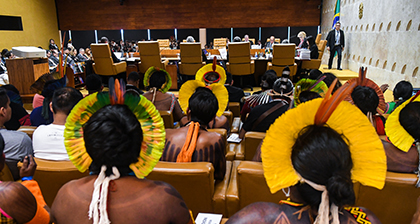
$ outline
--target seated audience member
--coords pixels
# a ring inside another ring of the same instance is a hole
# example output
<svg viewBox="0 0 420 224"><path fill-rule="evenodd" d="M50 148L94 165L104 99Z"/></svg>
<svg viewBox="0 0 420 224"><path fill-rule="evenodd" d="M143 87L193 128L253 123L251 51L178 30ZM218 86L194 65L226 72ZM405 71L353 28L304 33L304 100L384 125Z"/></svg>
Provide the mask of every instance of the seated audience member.
<svg viewBox="0 0 420 224"><path fill-rule="evenodd" d="M164 146L164 126L159 114L151 103L142 96L134 94L123 94L116 85L111 93L103 92L87 96L76 105L70 114L66 122L65 143L69 157L79 170L83 172L89 169L91 175L80 179L69 182L60 189L52 206L52 213L57 223L189 223L190 215L183 199L173 187L163 182L145 179L159 160Z"/></svg>
<svg viewBox="0 0 420 224"><path fill-rule="evenodd" d="M220 128L225 129L229 134L230 130L230 125L229 121L226 116L222 115L223 111L216 115L216 117L209 122L206 127L208 129L213 129ZM206 86L204 83L200 83L200 82L196 80L193 80L184 84L186 85L182 87L183 91L183 92L188 91L193 92L196 88L196 92L202 90L201 88L197 88L198 85L203 87ZM222 108L227 108L228 102L228 97L224 97L217 100L221 100L224 102L218 102L219 107ZM191 117L185 116L180 120L180 126L183 126L188 125L191 121ZM226 87L224 90L219 84L217 88L218 88L225 93L227 92ZM188 99L186 99L181 97L184 101L184 104L188 104L185 101ZM184 112L187 112L187 108L185 108Z"/></svg>
<svg viewBox="0 0 420 224"><path fill-rule="evenodd" d="M389 116L385 124L385 130L387 137L386 141L382 141L384 146L387 157L388 170L393 172L412 173L417 171L420 164L419 165L420 135L420 98L417 94L396 108ZM416 186L420 187L419 181Z"/></svg>
<svg viewBox="0 0 420 224"><path fill-rule="evenodd" d="M90 50L90 48L86 48L85 51L85 55L84 55L88 60L92 60L91 48Z"/></svg>
<svg viewBox="0 0 420 224"><path fill-rule="evenodd" d="M337 77L333 74L328 72L327 73L323 73L323 76L327 76L323 79L323 81L327 86L329 88L333 82ZM341 82L339 81L337 81L335 86L332 92L333 93L335 93L336 90L342 86Z"/></svg>
<svg viewBox="0 0 420 224"><path fill-rule="evenodd" d="M49 50L58 50L58 47L55 43L54 39L50 39L49 42L50 42L49 45Z"/></svg>
<svg viewBox="0 0 420 224"><path fill-rule="evenodd" d="M56 71L57 67L59 64L59 55L58 50L53 49L52 52L51 56L48 58L49 68L50 72L52 72Z"/></svg>
<svg viewBox="0 0 420 224"><path fill-rule="evenodd" d="M21 183L11 181L5 182L0 182L0 196L3 200L0 200L0 223L33 223L46 224L51 223L51 220L48 207L45 202L37 182L32 179L36 169L36 164L32 156L25 156L19 172L22 179ZM0 171L5 167L5 155L3 151L5 147L5 141L0 133L0 155L2 155L0 159Z"/></svg>
<svg viewBox="0 0 420 224"><path fill-rule="evenodd" d="M302 103L318 98L322 98L318 93L310 91L302 91L299 95L299 101Z"/></svg>
<svg viewBox="0 0 420 224"><path fill-rule="evenodd" d="M5 85L0 88L2 88L6 89L8 97L9 97L10 101L10 105L12 113L10 120L3 124L9 130L16 130L20 128L22 126L30 126L31 124L30 120L30 116L26 110L23 106L22 100L19 92L15 86L11 85Z"/></svg>
<svg viewBox="0 0 420 224"><path fill-rule="evenodd" d="M385 118L384 117L380 115L376 115L377 108L379 104L379 97L375 91L375 90L369 87L363 86L357 86L353 91L351 94L351 97L354 103L369 119L379 135L385 135L384 126L385 122Z"/></svg>
<svg viewBox="0 0 420 224"><path fill-rule="evenodd" d="M274 82L277 80L277 75L275 71L273 70L267 70L262 77L261 80L260 87L261 85L261 90L260 92L256 92L252 95L245 98L245 102L241 110L241 118L242 122L245 122L247 114L251 111L251 109L257 106L262 104L269 103L271 100L270 95L269 97L268 92L270 92L273 87Z"/></svg>
<svg viewBox="0 0 420 224"><path fill-rule="evenodd" d="M86 83L86 90L88 90L88 93L89 95L97 92L101 92L103 90L103 86L101 77L99 75L95 74L91 74L86 77L85 85Z"/></svg>
<svg viewBox="0 0 420 224"><path fill-rule="evenodd" d="M119 60L114 53L114 51L110 45L110 49L112 60L113 58L113 63L117 63L120 62L120 58ZM107 37L103 36L103 38L102 36L100 42L103 43L109 44L109 41Z"/></svg>
<svg viewBox="0 0 420 224"><path fill-rule="evenodd" d="M82 48L79 49L79 54L77 54L77 60L75 61L80 62L84 62L90 59L86 56L85 52L86 51Z"/></svg>
<svg viewBox="0 0 420 224"><path fill-rule="evenodd" d="M252 109L246 121L245 121L239 134L239 138L244 139L245 133L249 131L266 132L272 123L281 115L288 110L291 104L293 97L293 83L289 79L281 77L282 78L277 79L273 86L273 89L268 94L271 96L272 100L271 102L265 104L259 105Z"/></svg>
<svg viewBox="0 0 420 224"><path fill-rule="evenodd" d="M247 33L244 37L244 42L249 42L251 46L255 44L254 43L253 41L249 39L249 35Z"/></svg>
<svg viewBox="0 0 420 224"><path fill-rule="evenodd" d="M413 87L411 83L403 80L397 83L393 91L394 101L392 102L387 103L387 108L386 106L385 114L390 114L396 108L403 103L412 96L413 92Z"/></svg>
<svg viewBox="0 0 420 224"><path fill-rule="evenodd" d="M310 59L318 59L319 55L318 48L315 42L315 39L311 36L310 35L307 39L307 43L309 46L309 50L311 51L310 55Z"/></svg>
<svg viewBox="0 0 420 224"><path fill-rule="evenodd" d="M131 89L136 91L139 95L144 94L144 92L139 89L140 80L140 76L137 72L133 71L128 75L127 80L126 88L127 90Z"/></svg>
<svg viewBox="0 0 420 224"><path fill-rule="evenodd" d="M225 109L219 107L220 102L224 92L220 90L225 87L220 84L212 84L210 89L204 87L205 85L196 80L190 80L183 85L180 90L180 100L182 108L186 108L188 118L191 122L187 125L178 129L166 129L166 142L164 151L160 161L179 162L211 162L215 170L214 177L217 180L223 180L226 170L226 165L224 152L225 150L225 142L220 134L213 132L208 132L206 127L209 122L215 118L216 114L222 114ZM196 88L188 88L191 83Z"/></svg>
<svg viewBox="0 0 420 224"><path fill-rule="evenodd" d="M170 111L173 115L174 122L179 121L184 115L184 114L180 106L178 101L173 93L167 92L171 85L171 78L168 72L165 71L165 70L153 67L151 67L145 72L144 83L145 86L148 91L146 93L142 94L155 105L157 110L166 111Z"/></svg>
<svg viewBox="0 0 420 224"><path fill-rule="evenodd" d="M26 133L22 132L9 130L5 129L0 129L0 133L5 141L4 153L6 157L6 163L11 171L15 180L20 179L19 175L19 171L17 167L17 162L21 161L26 157L24 156L33 155L33 152L31 140ZM12 114L12 110L10 104L11 102L4 88L0 88L0 127L3 127L5 123L11 119Z"/></svg>
<svg viewBox="0 0 420 224"><path fill-rule="evenodd" d="M328 99L315 99L285 113L270 127L264 140L262 147L263 166L265 179L270 190L274 194L282 189L286 192L290 192L290 198L279 203L259 202L247 206L228 219L227 224L244 223L312 223L326 224L333 223L357 223L361 221L376 224L380 222L374 214L367 209L353 206L355 202L355 193L353 189L353 182L358 182L371 187L381 189L385 186L386 170L386 160L382 145L371 125L356 107L347 102L340 102L339 96L335 95ZM340 117L352 117L353 119L340 119ZM358 215L354 216L355 211Z"/></svg>
<svg viewBox="0 0 420 224"><path fill-rule="evenodd" d="M64 77L58 80L51 80L46 82L42 91L41 94L44 97L42 106L40 107L34 108L30 115L30 119L31 123L32 126L47 125L52 123L53 121L53 114L50 108L50 104L55 90L65 86L66 84L66 77Z"/></svg>
<svg viewBox="0 0 420 224"><path fill-rule="evenodd" d="M48 125L41 125L34 131L32 139L33 148L35 157L48 160L69 160L65 147L64 142L64 132L66 120L68 115L72 109L83 97L81 93L77 90L73 88L69 87L63 87L55 90L50 104L50 108L53 112L53 123Z"/></svg>
<svg viewBox="0 0 420 224"><path fill-rule="evenodd" d="M71 49L70 53L70 57L75 63L78 62L79 62L78 59L77 55L78 57L77 49L73 48L74 49Z"/></svg>
<svg viewBox="0 0 420 224"><path fill-rule="evenodd" d="M294 107L298 106L301 102L300 103L299 97L300 93L304 91L310 91L318 93L321 97L324 97L328 89L327 85L323 82L324 76L321 77L317 79L315 79L305 78L296 83L295 87L294 102Z"/></svg>
<svg viewBox="0 0 420 224"><path fill-rule="evenodd" d="M71 56L72 56L71 53L71 49L67 48L65 48L63 52L64 53L63 58L63 62L64 60L68 66L73 67L75 63L75 62ZM64 62L62 63L65 64Z"/></svg>
<svg viewBox="0 0 420 224"><path fill-rule="evenodd" d="M225 86L228 92L229 96L229 102L238 102L242 103L242 98L245 96L244 92L241 88L235 87L233 86L233 82L232 75L230 72L226 72L226 81Z"/></svg>

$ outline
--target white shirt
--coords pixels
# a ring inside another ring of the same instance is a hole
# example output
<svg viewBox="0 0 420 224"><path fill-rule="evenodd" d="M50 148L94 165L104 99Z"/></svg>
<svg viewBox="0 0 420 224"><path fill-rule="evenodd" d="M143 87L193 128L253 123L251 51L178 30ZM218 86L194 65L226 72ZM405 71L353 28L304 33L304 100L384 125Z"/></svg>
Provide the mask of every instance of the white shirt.
<svg viewBox="0 0 420 224"><path fill-rule="evenodd" d="M65 126L63 125L49 124L51 125L41 125L34 131L32 141L34 152L35 157L37 158L51 160L69 160L67 152L65 148L64 141L64 132Z"/></svg>

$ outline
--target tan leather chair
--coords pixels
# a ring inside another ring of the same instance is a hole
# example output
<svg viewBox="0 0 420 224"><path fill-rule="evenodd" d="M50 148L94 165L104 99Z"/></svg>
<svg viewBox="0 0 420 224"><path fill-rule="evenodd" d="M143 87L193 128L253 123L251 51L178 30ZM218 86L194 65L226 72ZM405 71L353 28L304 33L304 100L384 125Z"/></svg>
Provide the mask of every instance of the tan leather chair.
<svg viewBox="0 0 420 224"><path fill-rule="evenodd" d="M214 169L211 163L205 162L176 163L170 162L162 162L160 161L154 168L152 172L147 177L147 179L163 181L173 186L178 191L185 201L187 206L193 212L194 217L200 212L224 214L225 217L227 213L226 208L226 192L231 171L232 163L231 161L227 161L226 168L226 174L224 180L215 185L214 180Z"/></svg>
<svg viewBox="0 0 420 224"><path fill-rule="evenodd" d="M236 102L229 102L228 105L229 110L232 111L234 117L240 117L240 103Z"/></svg>
<svg viewBox="0 0 420 224"><path fill-rule="evenodd" d="M297 65L294 58L295 56L295 48L296 48L295 44L275 44L273 47L273 57L272 62L268 62L267 65L267 70L273 69L272 70L276 71L277 75L281 76L283 69L287 66L289 66L290 70L290 78L296 74L297 69Z"/></svg>
<svg viewBox="0 0 420 224"><path fill-rule="evenodd" d="M179 126L179 121L175 126L174 123L173 114L169 111L159 111L160 114L163 120L165 128L167 129L171 129L178 128Z"/></svg>
<svg viewBox="0 0 420 224"><path fill-rule="evenodd" d="M107 76L111 76L116 75L120 73L126 72L126 62L113 63L113 62L110 49L108 44L102 43L100 44L91 44L91 48L93 57L94 59L93 68L95 73L99 75Z"/></svg>
<svg viewBox="0 0 420 224"><path fill-rule="evenodd" d="M160 52L159 45L157 41L139 41L138 44L141 62L137 65L139 65L139 71L140 73L144 73L152 66L159 67L157 68L165 69L169 61L167 59L163 60L161 58Z"/></svg>
<svg viewBox="0 0 420 224"><path fill-rule="evenodd" d="M320 67L323 54L327 41L322 39L318 45L318 51L319 55L318 59L312 59L309 61L302 61L302 69L306 69L308 70L315 69L319 69L319 67ZM320 35L322 34L317 34Z"/></svg>
<svg viewBox="0 0 420 224"><path fill-rule="evenodd" d="M323 34L317 34L315 41L315 45L316 43L318 45L320 42L322 35Z"/></svg>
<svg viewBox="0 0 420 224"><path fill-rule="evenodd" d="M181 62L179 62L179 73L183 75L186 75L195 76L197 71L206 63L202 61L202 55L201 44L199 43L181 43L180 46L180 52Z"/></svg>
<svg viewBox="0 0 420 224"><path fill-rule="evenodd" d="M170 43L169 39L157 39L157 40L159 44L159 49L161 50L166 49L170 49Z"/></svg>
<svg viewBox="0 0 420 224"><path fill-rule="evenodd" d="M22 126L16 131L18 131L26 133L32 140L33 133L36 129L38 127L32 126Z"/></svg>
<svg viewBox="0 0 420 224"><path fill-rule="evenodd" d="M379 219L384 224L407 223L411 223L411 220L416 210L417 203L417 199L420 195L420 188L416 188L415 185L417 181L417 174L415 174L387 172L385 187L381 191L375 188L363 186L361 184L356 201L357 206L365 207L372 211Z"/></svg>
<svg viewBox="0 0 420 224"><path fill-rule="evenodd" d="M213 49L226 49L227 43L226 38L214 38L213 43Z"/></svg>
<svg viewBox="0 0 420 224"><path fill-rule="evenodd" d="M75 167L71 161L54 161L34 158L37 165L36 171L34 175L34 180L36 180L40 187L46 203L51 207L52 204L60 188L66 183L72 180L77 179L88 176L89 172L82 173Z"/></svg>
<svg viewBox="0 0 420 224"><path fill-rule="evenodd" d="M261 142L265 137L266 133L262 132L258 132L250 131L245 134L244 140L245 144L244 155L244 160L249 161L251 161L253 158L256 152L258 147Z"/></svg>
<svg viewBox="0 0 420 224"><path fill-rule="evenodd" d="M225 111L223 112L223 116L224 116L228 119L229 123L229 126L231 126L233 121L233 113L230 111Z"/></svg>
<svg viewBox="0 0 420 224"><path fill-rule="evenodd" d="M245 75L252 80L254 78L249 76L255 73L255 64L253 60L251 60L250 47L250 42L236 42L229 44L229 62L225 64L227 64L227 70L234 76L240 76L240 86L244 88L243 79ZM251 88L252 90L252 85Z"/></svg>
<svg viewBox="0 0 420 224"><path fill-rule="evenodd" d="M252 203L257 202L270 202L277 203L281 200L287 199L285 195L281 190L275 194L271 194L270 190L266 183L263 173L264 173L263 168L261 162L243 161L236 161L236 159L233 163L232 171L228 189L226 193L226 206L228 211L228 217L230 217L238 211L243 208Z"/></svg>
<svg viewBox="0 0 420 224"><path fill-rule="evenodd" d="M4 168L1 170L0 175L0 181L14 181L13 175L12 174L6 163L4 163Z"/></svg>

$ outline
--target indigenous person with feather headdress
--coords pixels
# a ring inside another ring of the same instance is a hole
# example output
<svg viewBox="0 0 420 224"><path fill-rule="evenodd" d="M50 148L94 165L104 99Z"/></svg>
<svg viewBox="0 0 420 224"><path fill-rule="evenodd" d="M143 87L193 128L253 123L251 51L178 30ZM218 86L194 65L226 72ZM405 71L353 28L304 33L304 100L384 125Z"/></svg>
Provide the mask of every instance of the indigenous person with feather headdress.
<svg viewBox="0 0 420 224"><path fill-rule="evenodd" d="M227 223L241 223L245 220L249 223L312 223L319 224L360 223L369 223L376 224L380 222L373 213L364 208L351 206L355 203L355 196L353 188L353 182L358 182L362 184L380 189L384 187L386 175L386 157L380 140L373 127L367 118L358 108L343 100L345 96L351 92L355 84L341 87L331 98L330 95L334 85L327 91L325 99L316 99L303 103L297 107L288 111L276 120L267 132L262 147L262 161L265 179L270 190L273 194L283 189L289 200L282 201L278 204L263 202L254 203L246 207L230 218Z"/></svg>
<svg viewBox="0 0 420 224"><path fill-rule="evenodd" d="M152 66L146 71L143 82L148 92L142 94L155 105L157 110L164 111L170 111L173 115L174 122L179 121L184 115L184 114L180 107L179 103L174 94L167 92L170 88L172 84L171 78L168 72L162 69Z"/></svg>
<svg viewBox="0 0 420 224"><path fill-rule="evenodd" d="M174 188L163 182L144 179L152 170L161 157L164 144L165 134L164 125L161 117L153 104L143 96L129 92L125 93L125 85L111 79L109 84L110 92L95 93L86 97L75 106L67 119L65 131L65 143L69 158L81 172L90 171L90 176L69 182L62 187L56 197L51 211L57 223L92 223L96 224L123 223L181 223L185 224L191 221L189 212L182 198Z"/></svg>
<svg viewBox="0 0 420 224"><path fill-rule="evenodd" d="M419 171L420 165L419 157L420 151L420 91L414 96L413 96L397 107L389 116L385 124L386 139L383 143L387 157L388 171L410 173L417 172L418 180L416 187L420 187L420 172Z"/></svg>
<svg viewBox="0 0 420 224"><path fill-rule="evenodd" d="M199 69L196 74L196 81L202 82L205 86L209 86L216 83L224 85L227 79L226 73L224 68L218 64L215 57L212 64L208 64ZM230 125L229 121L225 115L217 113L219 114L207 124L206 128L213 129L217 128L221 128L226 129L229 133L230 129ZM183 117L181 121L181 126L188 124L191 120L187 117ZM229 97L223 97L223 100L227 100L228 103ZM225 110L227 107L227 102L224 108L218 108Z"/></svg>
<svg viewBox="0 0 420 224"><path fill-rule="evenodd" d="M196 80L190 80L183 84L179 92L179 99L183 110L185 111L190 122L185 126L178 129L166 129L166 142L164 151L162 156L161 161L178 162L211 162L215 170L214 177L217 180L223 180L226 171L225 150L225 144L221 135L217 133L207 131L207 124L217 116L221 116L228 103L228 94L226 89L223 84L217 83L211 84L207 86L203 82Z"/></svg>

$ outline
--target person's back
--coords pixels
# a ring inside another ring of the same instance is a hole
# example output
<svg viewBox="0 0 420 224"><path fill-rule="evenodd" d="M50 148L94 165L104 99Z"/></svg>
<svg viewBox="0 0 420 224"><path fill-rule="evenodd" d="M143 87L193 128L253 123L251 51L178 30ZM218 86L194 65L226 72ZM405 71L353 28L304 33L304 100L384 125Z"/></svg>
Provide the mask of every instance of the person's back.
<svg viewBox="0 0 420 224"><path fill-rule="evenodd" d="M142 180L132 176L125 176L111 182L109 189L107 210L109 218L114 223L188 223L189 219L187 207L178 192L171 186L163 182L144 179ZM84 178L72 181L63 186L59 191L52 207L53 213L57 223L69 224L78 223L92 223L87 214L92 197L92 193L94 190L94 183L97 176L89 176Z"/></svg>
<svg viewBox="0 0 420 224"><path fill-rule="evenodd" d="M158 113L150 102L137 94L127 93L123 96L117 93L106 99L108 93L103 92L96 95L90 95L78 103L67 119L65 141L69 157L81 172L89 168L90 176L69 182L60 189L52 207L52 212L57 223L105 223L188 223L190 219L189 211L179 193L169 185L162 182L144 179L151 171L160 158L164 143L164 128L163 123ZM91 114L82 117L82 113L94 104L101 106L95 110L90 110ZM148 112L134 114L131 108ZM86 163L82 158L91 158L91 163ZM84 140L84 144L76 144L80 140ZM79 133L83 126L82 136Z"/></svg>
<svg viewBox="0 0 420 224"><path fill-rule="evenodd" d="M218 180L222 180L226 172L225 167L226 167L224 154L225 148L225 144L221 135L217 133L209 132L206 129L207 124L213 119L214 119L218 110L218 100L214 94L209 89L202 87L198 87L189 99L187 114L187 116L191 121L187 126L177 129L166 129L166 142L164 152L160 161L181 162L189 161L194 162L208 161L212 163L215 170L214 177Z"/></svg>
<svg viewBox="0 0 420 224"><path fill-rule="evenodd" d="M83 97L81 93L77 90L73 88L69 87L64 87L54 91L52 99L50 106L53 111L53 115L54 119L53 123L48 125L41 125L34 131L32 139L34 153L37 158L45 159L50 160L69 160L65 147L64 142L64 132L66 120L68 115L72 109Z"/></svg>
<svg viewBox="0 0 420 224"><path fill-rule="evenodd" d="M144 85L150 90L142 95L144 96L154 104L157 110L162 111L169 111L173 114L173 118L175 122L180 120L184 115L179 103L174 94L170 93L167 93L170 87L171 82L169 73L164 70L152 67L146 71L144 79Z"/></svg>

